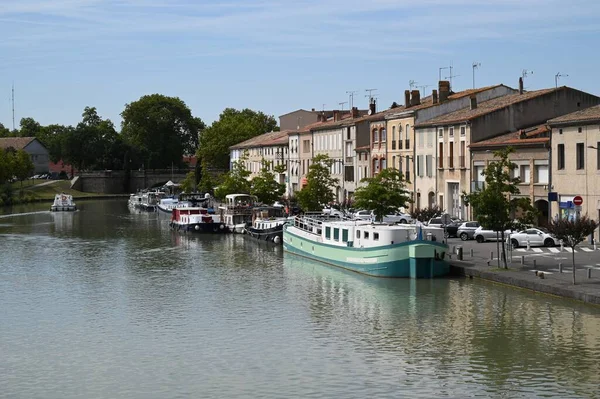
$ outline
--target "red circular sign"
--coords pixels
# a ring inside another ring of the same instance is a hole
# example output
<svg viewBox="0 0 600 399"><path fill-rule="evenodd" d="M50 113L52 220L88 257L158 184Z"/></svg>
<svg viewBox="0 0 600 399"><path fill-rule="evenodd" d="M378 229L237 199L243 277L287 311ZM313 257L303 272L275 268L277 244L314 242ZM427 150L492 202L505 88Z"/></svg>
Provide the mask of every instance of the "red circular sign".
<svg viewBox="0 0 600 399"><path fill-rule="evenodd" d="M583 203L583 199L582 197L578 195L573 198L573 201L572 201L575 206L581 206Z"/></svg>

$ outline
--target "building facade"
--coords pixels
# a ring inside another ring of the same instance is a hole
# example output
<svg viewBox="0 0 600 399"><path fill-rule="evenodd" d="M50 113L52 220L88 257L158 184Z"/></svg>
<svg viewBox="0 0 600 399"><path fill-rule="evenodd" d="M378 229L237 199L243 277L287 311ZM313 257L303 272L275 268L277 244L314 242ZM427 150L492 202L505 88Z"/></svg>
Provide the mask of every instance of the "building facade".
<svg viewBox="0 0 600 399"><path fill-rule="evenodd" d="M553 119L548 122L552 130L551 183L553 192L558 194L558 202L552 202L552 216L569 216L578 214L587 215L593 219L600 220L600 106L596 106ZM572 202L575 196L581 196L584 201L579 210Z"/></svg>
<svg viewBox="0 0 600 399"><path fill-rule="evenodd" d="M34 174L47 173L49 172L49 154L47 149L39 140L34 137L10 137L6 138L0 138L0 148L5 149L12 148L16 150L23 150L29 155L34 166Z"/></svg>

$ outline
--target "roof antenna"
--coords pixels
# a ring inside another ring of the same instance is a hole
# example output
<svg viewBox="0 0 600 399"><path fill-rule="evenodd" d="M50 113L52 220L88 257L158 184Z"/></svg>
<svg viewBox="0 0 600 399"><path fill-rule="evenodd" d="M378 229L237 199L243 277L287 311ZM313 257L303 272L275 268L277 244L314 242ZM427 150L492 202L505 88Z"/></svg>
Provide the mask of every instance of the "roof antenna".
<svg viewBox="0 0 600 399"><path fill-rule="evenodd" d="M12 123L13 131L15 131L15 117L14 100L14 83L13 81L12 88L12 94L11 98L12 104Z"/></svg>
<svg viewBox="0 0 600 399"><path fill-rule="evenodd" d="M477 62L473 62L472 66L473 70L473 74L472 78L473 82L473 89L475 89L475 70L480 67L481 67L481 63Z"/></svg>

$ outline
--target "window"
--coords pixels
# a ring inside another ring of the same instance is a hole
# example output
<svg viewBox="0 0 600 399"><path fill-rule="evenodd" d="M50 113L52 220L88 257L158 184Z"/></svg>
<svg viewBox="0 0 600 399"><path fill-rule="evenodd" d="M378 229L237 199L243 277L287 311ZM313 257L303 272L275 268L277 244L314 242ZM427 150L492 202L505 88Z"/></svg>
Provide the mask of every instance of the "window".
<svg viewBox="0 0 600 399"><path fill-rule="evenodd" d="M535 183L546 184L548 183L548 165L536 165L535 168Z"/></svg>
<svg viewBox="0 0 600 399"><path fill-rule="evenodd" d="M369 233L368 231L364 231L364 237L362 238L366 239L369 239Z"/></svg>
<svg viewBox="0 0 600 399"><path fill-rule="evenodd" d="M443 128L440 128L438 131L438 138L443 138Z"/></svg>
<svg viewBox="0 0 600 399"><path fill-rule="evenodd" d="M405 131L405 136L407 140L409 139L410 135L410 125L408 124L406 124Z"/></svg>
<svg viewBox="0 0 600 399"><path fill-rule="evenodd" d="M356 230L356 238L359 239L360 239L361 232L360 230Z"/></svg>
<svg viewBox="0 0 600 399"><path fill-rule="evenodd" d="M334 241L339 241L339 230L338 228L334 228L333 231L333 237Z"/></svg>
<svg viewBox="0 0 600 399"><path fill-rule="evenodd" d="M308 153L306 152L310 152L310 140L306 139L307 140L303 140L303 152Z"/></svg>
<svg viewBox="0 0 600 399"><path fill-rule="evenodd" d="M351 140L351 129L349 126L347 129L347 140Z"/></svg>
<svg viewBox="0 0 600 399"><path fill-rule="evenodd" d="M578 133L582 133L582 127L578 127Z"/></svg>
<svg viewBox="0 0 600 399"><path fill-rule="evenodd" d="M600 170L600 141L598 141L596 146L597 158L597 170Z"/></svg>
<svg viewBox="0 0 600 399"><path fill-rule="evenodd" d="M392 159L392 168L395 169L396 169L396 156L393 156Z"/></svg>
<svg viewBox="0 0 600 399"><path fill-rule="evenodd" d="M454 164L453 157L454 151L453 146L454 148L454 142L452 141L450 142L449 143L449 168L454 168Z"/></svg>
<svg viewBox="0 0 600 399"><path fill-rule="evenodd" d="M432 177L433 171L433 167L432 163L433 157L432 155L426 155L426 163L425 167L426 171L426 176L428 177Z"/></svg>
<svg viewBox="0 0 600 399"><path fill-rule="evenodd" d="M394 126L392 126L392 141L396 141L396 127Z"/></svg>
<svg viewBox="0 0 600 399"><path fill-rule="evenodd" d="M459 159L460 167L462 168L466 168L465 156L466 150L466 143L464 140L460 142L460 150Z"/></svg>
<svg viewBox="0 0 600 399"><path fill-rule="evenodd" d="M454 137L454 129L455 128L451 127L449 129L449 137Z"/></svg>
<svg viewBox="0 0 600 399"><path fill-rule="evenodd" d="M374 231L373 238L376 242L377 241L379 240L379 233L375 233Z"/></svg>
<svg viewBox="0 0 600 399"><path fill-rule="evenodd" d="M585 167L585 155L584 151L585 151L584 143L577 143L576 146L576 169L579 170L583 170Z"/></svg>
<svg viewBox="0 0 600 399"><path fill-rule="evenodd" d="M381 143L386 142L387 138L387 132L385 128L384 127L381 131Z"/></svg>
<svg viewBox="0 0 600 399"><path fill-rule="evenodd" d="M331 227L327 226L325 229L325 237L326 239L330 239L331 237Z"/></svg>
<svg viewBox="0 0 600 399"><path fill-rule="evenodd" d="M443 161L444 151L444 144L439 142L438 164L438 168L443 169L444 165Z"/></svg>
<svg viewBox="0 0 600 399"><path fill-rule="evenodd" d="M380 162L381 164L381 168L382 170L387 168L387 160L384 158L382 158Z"/></svg>
<svg viewBox="0 0 600 399"><path fill-rule="evenodd" d="M559 135L562 135L563 133L563 129L559 129Z"/></svg>
<svg viewBox="0 0 600 399"><path fill-rule="evenodd" d="M460 130L460 136L464 137L465 135L466 137L466 129L465 127L461 127Z"/></svg>
<svg viewBox="0 0 600 399"><path fill-rule="evenodd" d="M417 170L416 172L417 176L421 177L423 176L423 172L421 169L421 161L422 155L417 155L417 162L416 166Z"/></svg>
<svg viewBox="0 0 600 399"><path fill-rule="evenodd" d="M564 144L558 144L557 149L557 169L560 170L564 170L565 168L565 149Z"/></svg>
<svg viewBox="0 0 600 399"><path fill-rule="evenodd" d="M343 229L342 232L342 242L348 242L348 231L349 233L348 229Z"/></svg>
<svg viewBox="0 0 600 399"><path fill-rule="evenodd" d="M373 143L378 143L379 141L379 134L378 130L375 129L373 132Z"/></svg>
<svg viewBox="0 0 600 399"><path fill-rule="evenodd" d="M519 168L519 177L521 181L521 183L529 183L530 181L530 166L528 165L521 165Z"/></svg>
<svg viewBox="0 0 600 399"><path fill-rule="evenodd" d="M484 166L475 166L474 169L474 175L475 181L480 182L486 181L485 180L485 176L482 174L484 170Z"/></svg>

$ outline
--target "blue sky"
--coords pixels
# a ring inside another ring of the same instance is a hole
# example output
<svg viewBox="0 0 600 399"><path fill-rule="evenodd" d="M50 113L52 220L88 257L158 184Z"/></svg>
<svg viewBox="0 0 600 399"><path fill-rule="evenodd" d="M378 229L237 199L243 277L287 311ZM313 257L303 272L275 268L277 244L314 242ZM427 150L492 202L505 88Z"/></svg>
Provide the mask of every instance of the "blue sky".
<svg viewBox="0 0 600 399"><path fill-rule="evenodd" d="M263 0L0 0L0 123L12 127L10 92L14 80L16 121L27 115L43 123L77 124L85 106L96 106L100 115L119 124L123 106L145 94L158 93L182 98L203 121L211 123L225 107L250 108L276 116L300 108L340 108L339 102L349 101L346 91L356 90L355 105L367 108L366 89L375 87L380 109L387 108L394 101L403 102L403 93L413 79L429 93L437 82L440 67L454 65L453 90L472 87L472 62L482 63L476 72L476 86L504 83L515 88L523 69L534 71L524 81L528 90L554 86L556 73L567 74L558 83L600 95L598 74L600 27L600 0Z"/></svg>

